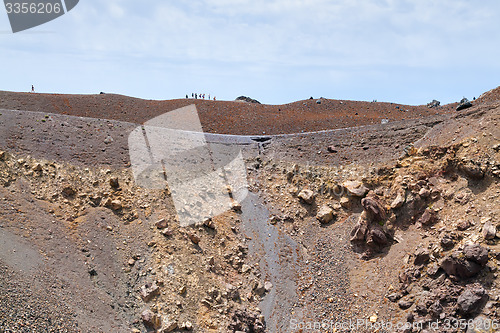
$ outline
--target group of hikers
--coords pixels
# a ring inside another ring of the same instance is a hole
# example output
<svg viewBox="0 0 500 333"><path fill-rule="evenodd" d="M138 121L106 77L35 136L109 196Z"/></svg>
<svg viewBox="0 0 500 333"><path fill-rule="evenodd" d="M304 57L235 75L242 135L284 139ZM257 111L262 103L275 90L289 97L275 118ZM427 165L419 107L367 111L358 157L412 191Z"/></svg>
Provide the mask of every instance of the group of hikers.
<svg viewBox="0 0 500 333"><path fill-rule="evenodd" d="M205 99L205 95L204 93L202 94L192 93L191 96L191 98L198 99L198 98L201 99ZM211 100L210 94L208 94L208 100ZM216 97L214 96L213 95L213 100L216 101ZM189 97L187 93L186 95L186 99L190 98Z"/></svg>

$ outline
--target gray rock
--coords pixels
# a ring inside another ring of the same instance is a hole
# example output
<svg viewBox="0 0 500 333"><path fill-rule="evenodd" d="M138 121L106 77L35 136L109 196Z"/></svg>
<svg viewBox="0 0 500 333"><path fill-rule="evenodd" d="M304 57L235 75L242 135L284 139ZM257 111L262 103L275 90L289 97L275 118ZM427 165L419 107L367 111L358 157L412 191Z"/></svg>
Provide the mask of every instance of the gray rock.
<svg viewBox="0 0 500 333"><path fill-rule="evenodd" d="M424 212L423 214L418 221L420 223L423 225L430 225L436 222L437 220L436 214L434 210L429 208L427 208Z"/></svg>
<svg viewBox="0 0 500 333"><path fill-rule="evenodd" d="M477 284L473 284L466 287L463 293L458 297L457 304L464 315L470 315L474 313L479 312L481 303L486 299L487 295L485 289L481 285Z"/></svg>
<svg viewBox="0 0 500 333"><path fill-rule="evenodd" d="M402 299L398 302L398 306L403 310L405 310L409 308L414 304L414 300L412 299Z"/></svg>
<svg viewBox="0 0 500 333"><path fill-rule="evenodd" d="M441 268L449 275L456 276L464 279L472 277L478 274L486 263L487 259L487 254L486 257L486 262L484 258L484 253L476 248L470 248L467 253L470 255L466 256L468 255L464 252L455 252L451 255L444 258L441 263Z"/></svg>
<svg viewBox="0 0 500 333"><path fill-rule="evenodd" d="M433 101L429 103L427 105L428 108L435 108L440 106L440 101L434 99L435 100L431 100Z"/></svg>
<svg viewBox="0 0 500 333"><path fill-rule="evenodd" d="M256 100L246 96L238 96L240 97L236 98L236 101L241 101L249 103L257 104L261 104L260 102Z"/></svg>
<svg viewBox="0 0 500 333"><path fill-rule="evenodd" d="M482 266L485 266L488 261L488 249L478 244L469 244L464 247L464 248L463 252L466 258Z"/></svg>
<svg viewBox="0 0 500 333"><path fill-rule="evenodd" d="M465 98L463 99L462 99L461 103L456 107L456 111L460 111L471 107L473 106L473 104Z"/></svg>
<svg viewBox="0 0 500 333"><path fill-rule="evenodd" d="M414 265L418 266L423 265L428 263L430 259L430 254L429 250L422 248L421 248L416 251L414 261Z"/></svg>
<svg viewBox="0 0 500 333"><path fill-rule="evenodd" d="M394 303L401 299L402 295L399 293L392 293L388 295L387 296L387 297L390 301Z"/></svg>
<svg viewBox="0 0 500 333"><path fill-rule="evenodd" d="M440 242L443 249L448 250L454 247L455 243L453 239L448 235L445 235L441 240Z"/></svg>

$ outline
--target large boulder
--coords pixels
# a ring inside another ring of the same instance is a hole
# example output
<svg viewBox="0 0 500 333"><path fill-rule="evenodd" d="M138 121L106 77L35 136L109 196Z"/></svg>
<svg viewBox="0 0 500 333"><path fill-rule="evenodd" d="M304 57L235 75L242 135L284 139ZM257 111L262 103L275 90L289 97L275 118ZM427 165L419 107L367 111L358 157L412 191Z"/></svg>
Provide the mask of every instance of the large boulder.
<svg viewBox="0 0 500 333"><path fill-rule="evenodd" d="M464 248L463 252L466 258L482 266L485 266L488 261L488 249L478 244L467 244Z"/></svg>
<svg viewBox="0 0 500 333"><path fill-rule="evenodd" d="M481 285L476 283L472 285L467 286L463 293L458 297L457 303L459 308L463 314L467 316L479 312L481 303L488 297L485 290Z"/></svg>
<svg viewBox="0 0 500 333"><path fill-rule="evenodd" d="M457 106L456 111L458 111L469 108L473 106L471 102L466 98L465 97L459 102L461 103Z"/></svg>
<svg viewBox="0 0 500 333"><path fill-rule="evenodd" d="M256 100L246 96L238 96L240 97L236 98L236 101L241 101L249 103L260 104L261 104L260 102Z"/></svg>
<svg viewBox="0 0 500 333"><path fill-rule="evenodd" d="M378 200L376 197L369 196L361 200L361 203L367 215L367 218L371 221L377 222L386 220L387 217L386 212L383 206Z"/></svg>
<svg viewBox="0 0 500 333"><path fill-rule="evenodd" d="M433 108L441 106L440 105L440 101L434 99L433 101L427 104L428 109L429 108Z"/></svg>
<svg viewBox="0 0 500 333"><path fill-rule="evenodd" d="M473 277L478 274L488 261L488 250L478 244L470 244L465 246L464 251L457 251L446 257L445 257L441 263L441 268L449 275L465 279Z"/></svg>

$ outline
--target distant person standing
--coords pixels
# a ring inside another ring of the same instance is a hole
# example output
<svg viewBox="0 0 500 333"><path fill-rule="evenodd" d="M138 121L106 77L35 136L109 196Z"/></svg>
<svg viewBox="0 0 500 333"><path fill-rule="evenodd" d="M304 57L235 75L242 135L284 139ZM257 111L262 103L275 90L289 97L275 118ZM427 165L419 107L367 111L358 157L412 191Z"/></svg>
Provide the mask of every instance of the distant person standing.
<svg viewBox="0 0 500 333"><path fill-rule="evenodd" d="M194 98L197 99L197 94L195 92Z"/></svg>
<svg viewBox="0 0 500 333"><path fill-rule="evenodd" d="M214 95L213 100L216 101L216 97Z"/></svg>
<svg viewBox="0 0 500 333"><path fill-rule="evenodd" d="M185 97L186 97L187 100L189 98L187 93Z"/></svg>
<svg viewBox="0 0 500 333"><path fill-rule="evenodd" d="M209 93L208 96L208 100L211 100L210 95Z"/></svg>
<svg viewBox="0 0 500 333"><path fill-rule="evenodd" d="M32 85L32 87L31 92L34 93L35 92L34 87L34 85Z"/></svg>

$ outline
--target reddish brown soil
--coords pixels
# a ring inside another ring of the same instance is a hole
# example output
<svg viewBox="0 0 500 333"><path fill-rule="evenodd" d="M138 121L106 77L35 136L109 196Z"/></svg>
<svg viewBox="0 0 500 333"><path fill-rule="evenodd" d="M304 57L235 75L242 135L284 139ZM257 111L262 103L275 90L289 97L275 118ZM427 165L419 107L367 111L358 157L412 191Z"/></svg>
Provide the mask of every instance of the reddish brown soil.
<svg viewBox="0 0 500 333"><path fill-rule="evenodd" d="M0 108L18 110L36 111L126 121L136 123L142 123L164 113L192 104L196 104L205 132L216 133L247 135L297 133L378 124L384 119L391 121L420 118L454 111L456 103L432 109L424 105L412 106L380 102L368 102L322 99L321 105L314 100L307 100L281 105L268 105L229 101L215 101L187 99L167 100L163 101L138 99L114 94L90 95L72 95L0 92Z"/></svg>

